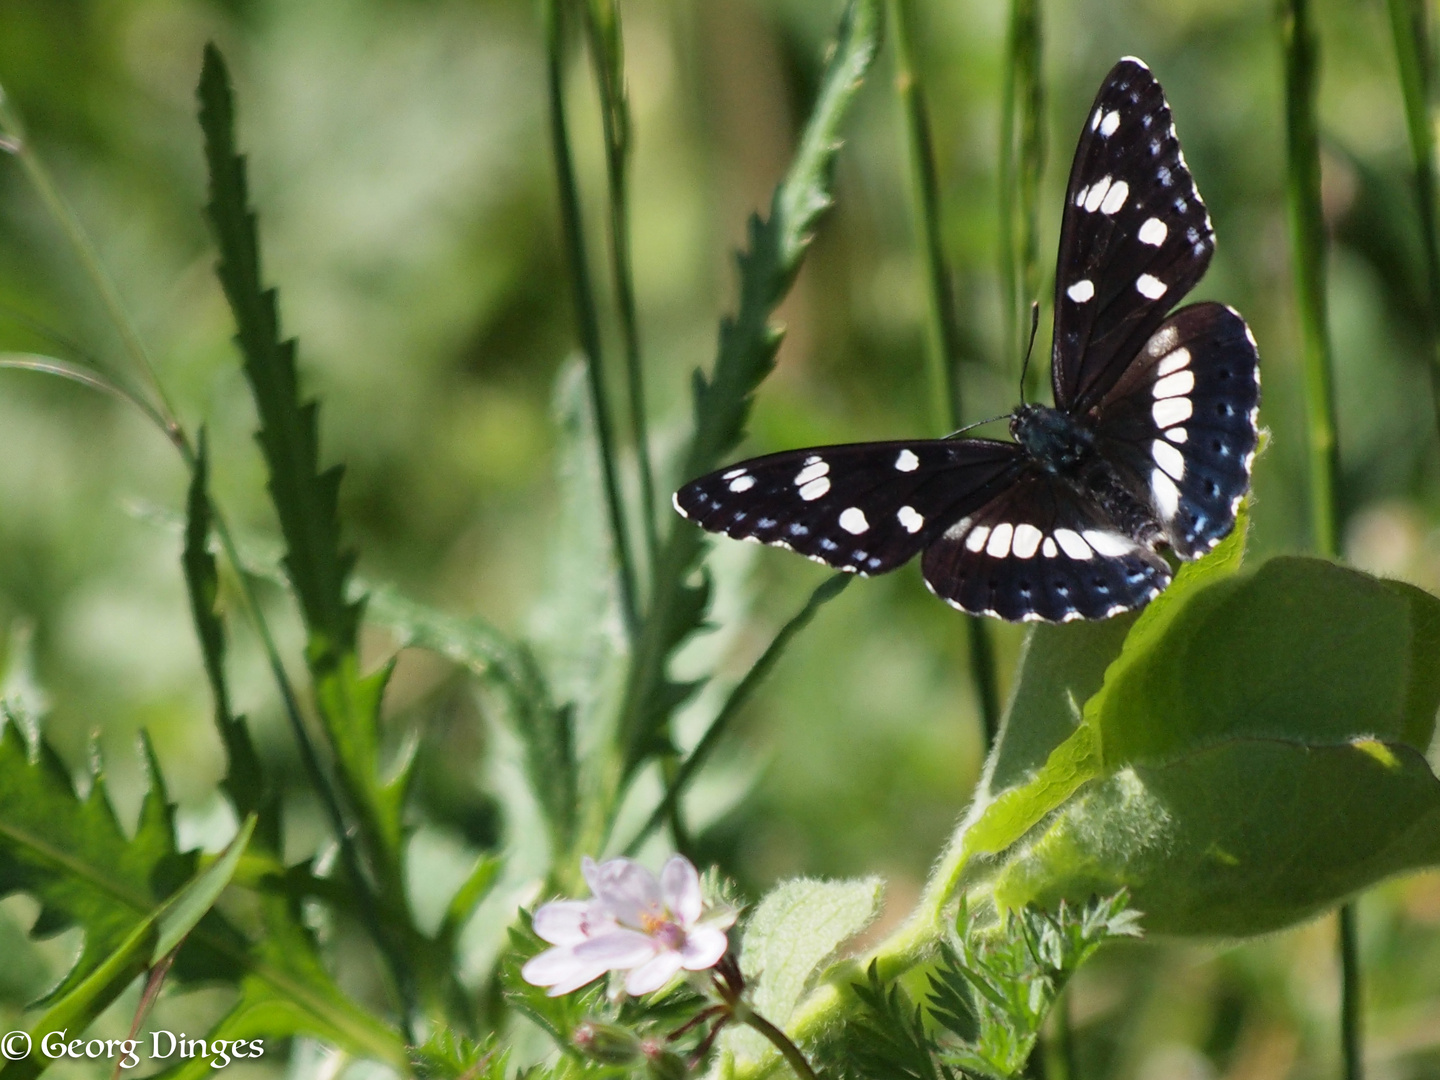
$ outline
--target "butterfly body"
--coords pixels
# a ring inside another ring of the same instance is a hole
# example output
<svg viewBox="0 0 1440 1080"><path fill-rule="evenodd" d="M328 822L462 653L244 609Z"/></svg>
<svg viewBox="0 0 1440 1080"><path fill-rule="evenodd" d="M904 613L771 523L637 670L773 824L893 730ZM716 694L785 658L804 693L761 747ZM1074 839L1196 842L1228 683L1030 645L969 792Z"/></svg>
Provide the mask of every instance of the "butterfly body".
<svg viewBox="0 0 1440 1080"><path fill-rule="evenodd" d="M814 447L755 458L694 480L675 493L675 509L709 531L786 548L841 570L866 575L887 572L923 552L922 570L929 589L960 610L1022 622L1103 618L1144 605L1169 583L1172 571L1162 548L1185 560L1200 557L1231 531L1248 484L1258 437L1259 369L1255 341L1238 313L1217 303L1170 309L1202 277L1213 251L1213 230L1180 150L1163 92L1143 63L1127 57L1106 76L1082 133L1067 191L1056 284L1052 368L1055 405L1023 404L1010 416L1011 443L972 437Z"/></svg>

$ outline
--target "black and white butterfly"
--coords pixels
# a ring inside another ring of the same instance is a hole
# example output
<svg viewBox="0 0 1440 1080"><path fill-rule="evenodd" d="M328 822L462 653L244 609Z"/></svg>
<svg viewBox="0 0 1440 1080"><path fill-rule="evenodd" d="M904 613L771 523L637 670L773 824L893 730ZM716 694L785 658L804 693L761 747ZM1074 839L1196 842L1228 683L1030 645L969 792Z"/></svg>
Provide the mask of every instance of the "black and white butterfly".
<svg viewBox="0 0 1440 1080"><path fill-rule="evenodd" d="M708 530L791 549L832 567L865 575L888 572L923 551L923 574L930 589L957 609L1011 620L1054 621L1103 618L1143 606L1169 584L1172 571L1158 549L1167 545L1181 560L1201 557L1230 532L1249 484L1258 437L1259 368L1255 339L1238 313L1218 303L1200 303L1166 314L1202 278L1215 248L1211 222L1186 165L1162 89L1143 62L1125 57L1107 75L1081 133L1067 189L1057 268L1052 364L1055 408L1023 403L1010 417L1011 442L964 438L837 445L790 451L748 460L688 483L673 497L676 511Z"/></svg>

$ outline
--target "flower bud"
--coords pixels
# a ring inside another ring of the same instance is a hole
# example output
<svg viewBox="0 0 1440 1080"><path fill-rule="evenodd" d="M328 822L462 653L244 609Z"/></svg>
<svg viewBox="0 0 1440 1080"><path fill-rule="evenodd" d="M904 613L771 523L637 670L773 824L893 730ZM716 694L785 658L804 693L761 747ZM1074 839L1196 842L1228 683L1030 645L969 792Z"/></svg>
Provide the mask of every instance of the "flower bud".
<svg viewBox="0 0 1440 1080"><path fill-rule="evenodd" d="M646 1076L652 1080L687 1080L690 1074L683 1059L677 1054L669 1050L659 1040L648 1038L641 1042L641 1049L646 1061Z"/></svg>
<svg viewBox="0 0 1440 1080"><path fill-rule="evenodd" d="M577 1049L586 1056L598 1062L610 1065L629 1065L637 1062L642 1055L642 1043L638 1036L624 1027L595 1021L585 1021L574 1029L572 1040Z"/></svg>

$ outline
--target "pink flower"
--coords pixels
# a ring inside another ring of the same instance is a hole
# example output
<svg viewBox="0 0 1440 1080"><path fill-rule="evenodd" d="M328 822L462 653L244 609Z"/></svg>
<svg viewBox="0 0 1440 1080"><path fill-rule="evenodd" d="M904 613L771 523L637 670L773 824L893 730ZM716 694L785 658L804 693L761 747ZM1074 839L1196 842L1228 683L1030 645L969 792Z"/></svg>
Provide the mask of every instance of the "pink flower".
<svg viewBox="0 0 1440 1080"><path fill-rule="evenodd" d="M549 987L550 997L571 992L610 971L628 971L624 990L635 997L657 991L681 970L701 971L717 964L728 948L725 930L736 921L734 911L704 909L698 872L686 858L676 855L667 862L658 882L653 874L631 859L617 858L598 864L587 856L582 863L583 874L594 895L588 900L557 901L540 906L532 919L535 933L554 947L529 960L520 974L533 985Z"/></svg>

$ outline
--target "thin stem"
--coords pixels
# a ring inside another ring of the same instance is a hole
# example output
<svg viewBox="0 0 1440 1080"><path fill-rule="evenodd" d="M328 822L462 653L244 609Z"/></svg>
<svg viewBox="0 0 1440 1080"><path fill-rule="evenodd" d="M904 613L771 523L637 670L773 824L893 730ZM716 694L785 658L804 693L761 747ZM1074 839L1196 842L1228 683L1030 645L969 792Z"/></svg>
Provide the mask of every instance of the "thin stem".
<svg viewBox="0 0 1440 1080"><path fill-rule="evenodd" d="M741 1002L736 1002L734 1015L736 1019L755 1030L775 1046L801 1080L816 1080L816 1075L801 1051L779 1028Z"/></svg>
<svg viewBox="0 0 1440 1080"><path fill-rule="evenodd" d="M109 376L90 367L43 355L24 353L0 353L0 369L26 370L58 377L86 386L135 407L168 438L172 438L173 429L155 407L135 392Z"/></svg>
<svg viewBox="0 0 1440 1080"><path fill-rule="evenodd" d="M957 319L952 276L944 255L938 175L922 77L916 66L912 32L914 0L892 0L890 9L897 68L897 89L905 115L913 207L922 241L928 287L927 358L933 433L940 436L964 425L959 374L962 337ZM990 629L981 618L972 618L968 629L970 670L976 688L986 749L993 745L999 722L999 697Z"/></svg>
<svg viewBox="0 0 1440 1080"><path fill-rule="evenodd" d="M1046 1080L1078 1080L1075 1059L1074 1036L1070 1011L1070 995L1068 988L1061 992L1052 1009L1053 1020L1051 1037L1043 1041Z"/></svg>
<svg viewBox="0 0 1440 1080"><path fill-rule="evenodd" d="M578 327L591 392L607 507L618 560L618 573L624 619L632 641L639 635L639 622L634 563L619 486L609 403L604 377L599 322L584 235L579 192L570 143L564 96L564 29L562 0L546 0L544 8L547 39L547 62L551 145L555 164L563 230L574 289Z"/></svg>
<svg viewBox="0 0 1440 1080"><path fill-rule="evenodd" d="M1302 340L1314 544L1321 555L1334 558L1338 552L1338 455L1326 291L1326 236L1321 202L1319 140L1315 103L1318 80L1318 43L1308 18L1308 0L1281 0L1280 19L1284 49L1288 203L1296 296Z"/></svg>
<svg viewBox="0 0 1440 1080"><path fill-rule="evenodd" d="M4 92L0 88L0 146L12 153L20 162L29 180L49 212L66 236L97 292L127 352L157 399L159 413L164 419L168 436L174 439L175 413L148 352L120 297L118 290L73 209L57 187L40 157L26 136L22 120Z"/></svg>
<svg viewBox="0 0 1440 1080"><path fill-rule="evenodd" d="M1342 984L1341 1017L1341 1043L1345 1080L1363 1080L1363 1040L1361 998L1362 994L1358 948L1358 917L1354 902L1341 906L1338 915L1338 946L1341 962Z"/></svg>
<svg viewBox="0 0 1440 1080"><path fill-rule="evenodd" d="M1433 408L1438 429L1440 425L1440 229L1437 225L1437 188L1434 165L1435 142L1430 103L1433 97L1433 63L1428 12L1426 0L1388 0L1413 164L1417 204L1425 258L1427 295L1429 303L1430 366Z"/></svg>
<svg viewBox="0 0 1440 1080"><path fill-rule="evenodd" d="M621 332L624 344L630 417L639 473L643 533L648 564L653 566L658 549L655 486L648 439L643 371L630 242L629 208L630 114L624 79L623 41L617 0L588 0L587 23L601 107L609 189L609 225L611 258Z"/></svg>
<svg viewBox="0 0 1440 1080"><path fill-rule="evenodd" d="M1326 238L1321 199L1321 173L1316 98L1319 65L1318 42L1309 21L1308 0L1280 0L1280 23L1284 52L1287 144L1287 182L1296 293L1302 334L1314 542L1321 556L1335 558L1339 548L1339 463L1326 292ZM1339 960L1341 971L1341 1034L1347 1080L1359 1080L1362 1055L1359 959L1355 947L1353 904L1339 910Z"/></svg>

